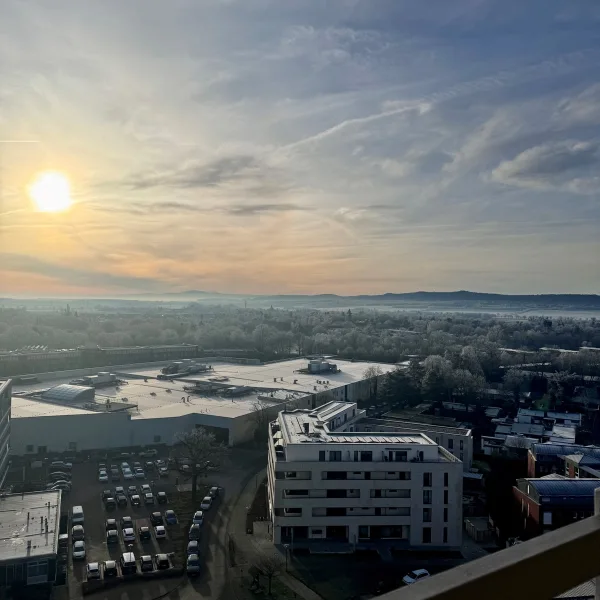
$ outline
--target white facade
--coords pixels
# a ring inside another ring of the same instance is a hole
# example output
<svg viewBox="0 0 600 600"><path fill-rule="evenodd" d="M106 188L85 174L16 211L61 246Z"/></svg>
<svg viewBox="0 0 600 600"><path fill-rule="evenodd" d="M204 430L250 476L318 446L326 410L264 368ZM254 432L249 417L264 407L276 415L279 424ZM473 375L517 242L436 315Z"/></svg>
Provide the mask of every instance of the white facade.
<svg viewBox="0 0 600 600"><path fill-rule="evenodd" d="M334 401L314 410L283 411L270 425L268 448L268 497L270 514L273 525L273 541L277 544L310 545L321 540L344 543L354 546L384 541L398 547L421 547L454 548L460 546L462 539L462 488L463 466L459 460L424 434L411 432L363 432L360 423L365 411L358 410L355 403Z"/></svg>

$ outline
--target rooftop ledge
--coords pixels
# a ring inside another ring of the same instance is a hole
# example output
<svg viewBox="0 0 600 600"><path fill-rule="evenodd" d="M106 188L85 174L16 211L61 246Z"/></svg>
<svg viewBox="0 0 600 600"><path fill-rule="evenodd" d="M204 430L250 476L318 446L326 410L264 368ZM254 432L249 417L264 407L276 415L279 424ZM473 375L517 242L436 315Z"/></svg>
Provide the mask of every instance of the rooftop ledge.
<svg viewBox="0 0 600 600"><path fill-rule="evenodd" d="M600 489L595 489L595 516L545 534L541 536L455 568L413 585L401 588L380 597L384 600L548 600L600 574L599 550L600 546Z"/></svg>

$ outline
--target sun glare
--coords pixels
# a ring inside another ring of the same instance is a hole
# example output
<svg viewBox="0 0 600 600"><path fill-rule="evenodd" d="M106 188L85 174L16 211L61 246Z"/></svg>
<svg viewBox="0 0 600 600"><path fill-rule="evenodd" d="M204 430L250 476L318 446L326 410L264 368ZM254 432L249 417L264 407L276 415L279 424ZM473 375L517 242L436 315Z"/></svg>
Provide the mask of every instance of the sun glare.
<svg viewBox="0 0 600 600"><path fill-rule="evenodd" d="M44 172L37 176L29 187L29 194L39 211L44 212L58 212L66 210L70 207L72 203L69 179L59 172Z"/></svg>

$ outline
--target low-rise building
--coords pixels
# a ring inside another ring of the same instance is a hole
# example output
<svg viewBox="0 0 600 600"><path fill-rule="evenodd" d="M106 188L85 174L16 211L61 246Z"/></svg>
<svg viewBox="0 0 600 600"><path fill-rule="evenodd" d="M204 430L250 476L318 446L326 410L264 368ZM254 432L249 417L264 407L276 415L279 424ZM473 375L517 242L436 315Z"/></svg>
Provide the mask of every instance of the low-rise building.
<svg viewBox="0 0 600 600"><path fill-rule="evenodd" d="M573 444L537 443L531 446L528 453L528 464L527 473L529 478L537 478L554 473L565 474L564 456L575 454L581 454L585 456L600 457L600 447L592 446L585 446Z"/></svg>
<svg viewBox="0 0 600 600"><path fill-rule="evenodd" d="M600 487L600 479L569 479L562 475L555 474L539 478L527 478L517 480L517 485L513 487L514 496L518 504L522 520L522 531L526 537L532 537L572 523L572 522L594 515L594 490Z"/></svg>
<svg viewBox="0 0 600 600"><path fill-rule="evenodd" d="M10 379L0 379L0 489L2 489L8 472L9 466L10 443L11 423L11 410L12 388L12 383Z"/></svg>
<svg viewBox="0 0 600 600"><path fill-rule="evenodd" d="M323 542L345 544L350 548L385 541L397 547L452 548L460 546L462 539L462 492L463 466L459 459L424 434L412 431L365 432L360 421L366 412L358 409L355 403L333 401L314 410L282 411L270 425L268 447L268 500L274 543L313 547Z"/></svg>
<svg viewBox="0 0 600 600"><path fill-rule="evenodd" d="M1 521L0 526L0 589L15 586L47 584L55 581L56 574L61 503L61 491L47 491L3 496L0 500Z"/></svg>

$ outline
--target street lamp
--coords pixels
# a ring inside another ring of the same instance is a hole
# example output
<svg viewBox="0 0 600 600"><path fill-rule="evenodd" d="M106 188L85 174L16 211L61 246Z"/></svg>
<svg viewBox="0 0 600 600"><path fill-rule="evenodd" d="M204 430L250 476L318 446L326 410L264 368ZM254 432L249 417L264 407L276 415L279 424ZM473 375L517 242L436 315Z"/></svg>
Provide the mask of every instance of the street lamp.
<svg viewBox="0 0 600 600"><path fill-rule="evenodd" d="M288 556L289 544L284 544L285 556L285 567L286 573L288 570Z"/></svg>

